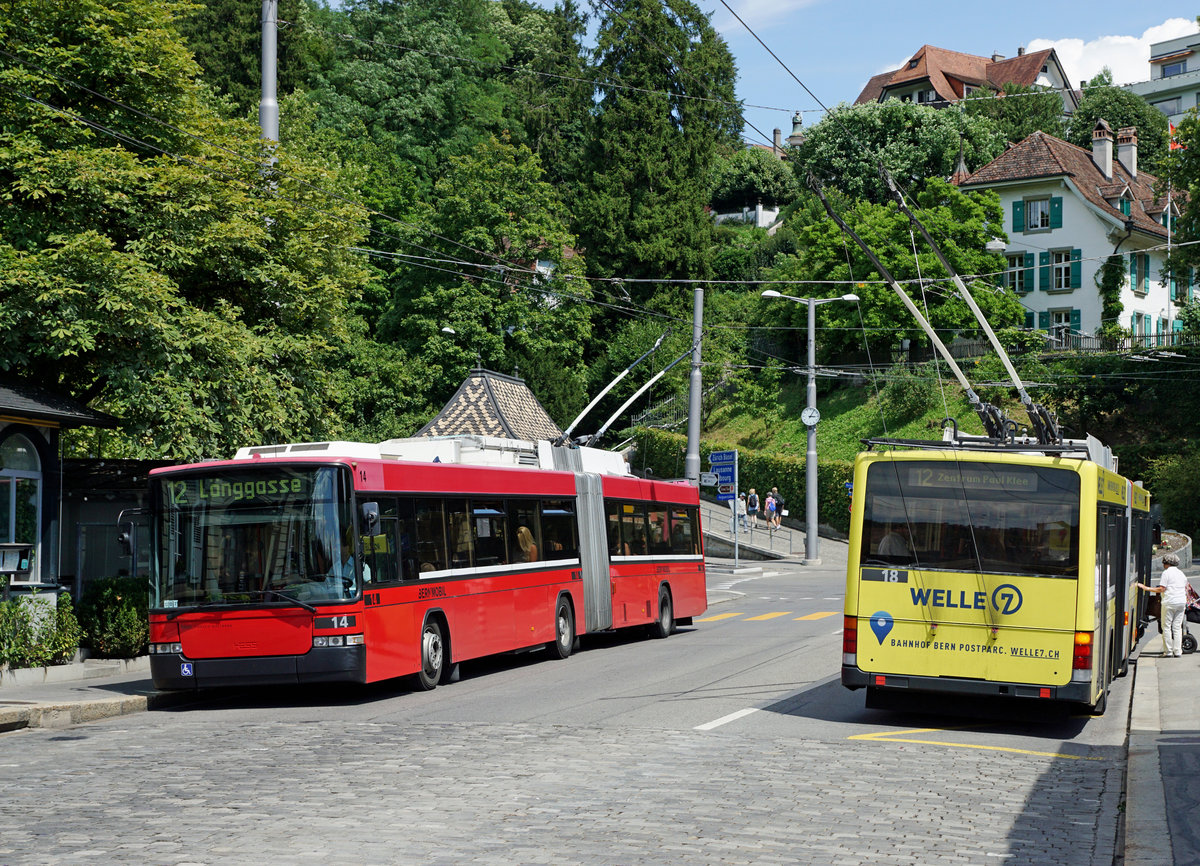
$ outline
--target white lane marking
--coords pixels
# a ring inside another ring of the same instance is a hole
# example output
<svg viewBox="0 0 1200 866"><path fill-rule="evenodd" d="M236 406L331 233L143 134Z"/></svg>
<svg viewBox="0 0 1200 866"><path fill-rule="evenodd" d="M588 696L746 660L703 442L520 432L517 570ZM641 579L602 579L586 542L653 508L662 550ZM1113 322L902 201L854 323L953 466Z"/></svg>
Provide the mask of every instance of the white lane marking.
<svg viewBox="0 0 1200 866"><path fill-rule="evenodd" d="M694 730L707 731L713 729L741 718L758 711L758 708L745 708L710 722L695 727Z"/></svg>

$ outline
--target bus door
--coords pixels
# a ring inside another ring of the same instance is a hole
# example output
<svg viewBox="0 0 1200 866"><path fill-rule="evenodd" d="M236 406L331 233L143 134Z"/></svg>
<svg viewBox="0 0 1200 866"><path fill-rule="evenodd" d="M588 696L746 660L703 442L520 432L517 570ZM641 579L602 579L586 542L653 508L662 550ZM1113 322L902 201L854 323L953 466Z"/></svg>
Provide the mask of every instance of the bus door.
<svg viewBox="0 0 1200 866"><path fill-rule="evenodd" d="M606 543L606 521L601 480L600 475L578 472L575 474L578 507L579 535L579 550L583 580L585 624L587 633L613 628L613 611L610 587L610 563L608 547Z"/></svg>
<svg viewBox="0 0 1200 866"><path fill-rule="evenodd" d="M1112 510L1107 508L1100 511L1097 523L1097 640L1099 644L1096 648L1097 659L1108 659L1107 669L1099 675L1105 678L1098 685L1106 688L1107 680L1115 677L1121 666L1124 655L1122 648L1127 645L1124 622L1127 609L1127 588L1125 570L1124 520ZM1109 622L1110 606L1112 618Z"/></svg>

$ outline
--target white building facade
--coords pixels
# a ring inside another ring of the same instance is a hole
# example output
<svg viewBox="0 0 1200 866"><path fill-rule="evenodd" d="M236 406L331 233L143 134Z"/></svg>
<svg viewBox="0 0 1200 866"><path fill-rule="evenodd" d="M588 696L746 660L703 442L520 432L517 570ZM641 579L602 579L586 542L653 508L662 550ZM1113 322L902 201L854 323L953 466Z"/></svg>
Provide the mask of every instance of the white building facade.
<svg viewBox="0 0 1200 866"><path fill-rule="evenodd" d="M1115 324L1132 335L1134 346L1166 345L1172 341L1171 335L1179 330L1178 307L1195 293L1187 275L1173 281L1166 271L1168 240L1166 196L1156 198L1152 188L1157 179L1137 170L1137 140L1134 128L1121 129L1116 138L1103 120L1097 125L1091 152L1038 131L959 183L962 189L988 189L998 193L1005 216L1007 269L998 280L1014 291L1025 307L1025 326L1046 331L1054 343L1068 349L1097 334L1104 325ZM1122 257L1123 283L1120 294L1121 311L1106 321L1098 279L1105 262L1115 252ZM1172 220L1179 216L1178 202L1172 202Z"/></svg>

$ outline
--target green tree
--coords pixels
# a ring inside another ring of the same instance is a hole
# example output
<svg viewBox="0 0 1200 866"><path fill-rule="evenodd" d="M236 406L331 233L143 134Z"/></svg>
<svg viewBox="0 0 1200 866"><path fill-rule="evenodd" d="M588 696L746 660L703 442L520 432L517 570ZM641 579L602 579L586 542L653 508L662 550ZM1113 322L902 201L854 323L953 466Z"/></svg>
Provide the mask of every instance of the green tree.
<svg viewBox="0 0 1200 866"><path fill-rule="evenodd" d="M1113 85L1110 71L1106 68L1086 84L1083 96L1068 124L1066 141L1090 151L1095 127L1100 118L1105 120L1115 132L1124 127L1136 127L1138 139L1138 169L1156 174L1168 153L1168 122L1166 116L1137 95Z"/></svg>
<svg viewBox="0 0 1200 866"><path fill-rule="evenodd" d="M1066 131L1063 122L1063 99L1060 92L1030 85L1019 85L1009 82L999 91L988 88L977 89L963 101L964 111L970 116L984 117L992 121L1008 142L1019 142L1032 133L1039 130L1062 139Z"/></svg>
<svg viewBox="0 0 1200 866"><path fill-rule="evenodd" d="M760 148L739 148L732 153L717 160L712 171L712 207L718 211L754 207L758 202L770 206L786 204L799 196L799 187L789 164L779 159L775 154Z"/></svg>
<svg viewBox="0 0 1200 866"><path fill-rule="evenodd" d="M860 302L818 306L819 346L824 355L862 351L864 338L874 357L883 358L904 338L923 343L925 336L892 289L881 282L869 261L817 205L809 204L790 218L799 241L797 253L780 255L763 276L771 279L804 282L846 281L846 286L814 286L813 296L834 296L850 291L859 296ZM1023 308L1012 292L995 286L990 277L974 280L970 276L991 274L1003 269L1003 258L984 249L1003 219L995 193L965 193L937 178L929 180L916 198L917 214L955 269L972 287L972 294L993 328L1023 324ZM957 334L976 338L982 332L965 302L958 296L933 252L918 240L915 261L909 221L894 207L865 201L849 202L834 196L833 202L840 215L870 246L896 280L905 281L910 296L947 343ZM807 309L802 303L764 302L758 323L791 329L789 341L781 350L786 358L805 358Z"/></svg>
<svg viewBox="0 0 1200 866"><path fill-rule="evenodd" d="M228 98L239 116L255 115L261 94L261 4L242 0L208 0L191 8L180 24L181 33L203 72L203 78L215 90ZM317 7L309 0L280 0L278 5L277 60L277 90L281 95L306 87L315 70L328 61L329 44L315 34L312 28L313 19L332 13Z"/></svg>
<svg viewBox="0 0 1200 866"><path fill-rule="evenodd" d="M898 183L911 190L919 189L929 178L949 178L956 168L961 150L969 170L977 169L1004 151L1005 136L990 119L979 115L932 108L896 99L853 106L839 105L821 121L808 129L806 140L791 152L797 176L803 179L811 172L852 199L866 199L873 202L889 200L878 170L881 161Z"/></svg>
<svg viewBox="0 0 1200 866"><path fill-rule="evenodd" d="M543 177L539 161L528 148L493 138L479 145L471 155L451 159L448 172L434 188L438 207L430 222L442 257L428 268L418 264L397 272L393 304L383 328L386 336L397 341L427 372L426 388L435 401L447 399L476 362L502 373L519 370L554 418L561 420L586 402L584 348L592 327L587 282L576 278L582 273L583 261L575 252L563 207L555 190Z"/></svg>
<svg viewBox="0 0 1200 866"><path fill-rule="evenodd" d="M734 146L742 124L734 90L736 74L732 56L703 13L689 0L620 0L601 21L597 39L597 103L582 170L590 182L576 201L576 217L581 244L587 253L591 274L607 276L678 278L706 276L708 269L707 252L712 236L712 220L705 210L709 198L708 169L719 149ZM633 289L635 299L643 300L650 290Z"/></svg>
<svg viewBox="0 0 1200 866"><path fill-rule="evenodd" d="M364 238L365 218L330 157L283 146L274 172L264 175L262 147L254 125L222 118L176 28L186 5L168 0L20 0L0 22L0 38L15 57L0 70L0 191L7 204L0 216L0 369L69 393L124 420L121 432L104 440L107 455L192 459L227 454L248 440L319 438L341 423L333 411L345 380L330 364L358 328L350 303L368 276L352 249ZM81 430L72 441L81 449L91 447L93 432Z"/></svg>

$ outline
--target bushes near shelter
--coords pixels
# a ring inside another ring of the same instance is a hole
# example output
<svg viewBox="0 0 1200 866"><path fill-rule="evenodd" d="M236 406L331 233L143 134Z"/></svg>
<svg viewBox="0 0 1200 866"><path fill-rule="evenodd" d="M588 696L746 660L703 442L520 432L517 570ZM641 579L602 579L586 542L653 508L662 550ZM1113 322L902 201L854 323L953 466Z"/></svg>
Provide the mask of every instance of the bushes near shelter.
<svg viewBox="0 0 1200 866"><path fill-rule="evenodd" d="M130 658L145 654L148 642L148 590L145 577L117 577L94 580L87 585L80 603L79 619L84 635L84 642L96 656L112 658Z"/></svg>
<svg viewBox="0 0 1200 866"><path fill-rule="evenodd" d="M72 660L78 648L81 631L72 606L70 596L64 593L57 597L57 606L53 609L36 596L20 596L0 603L0 666L6 665L13 669L63 664Z"/></svg>

